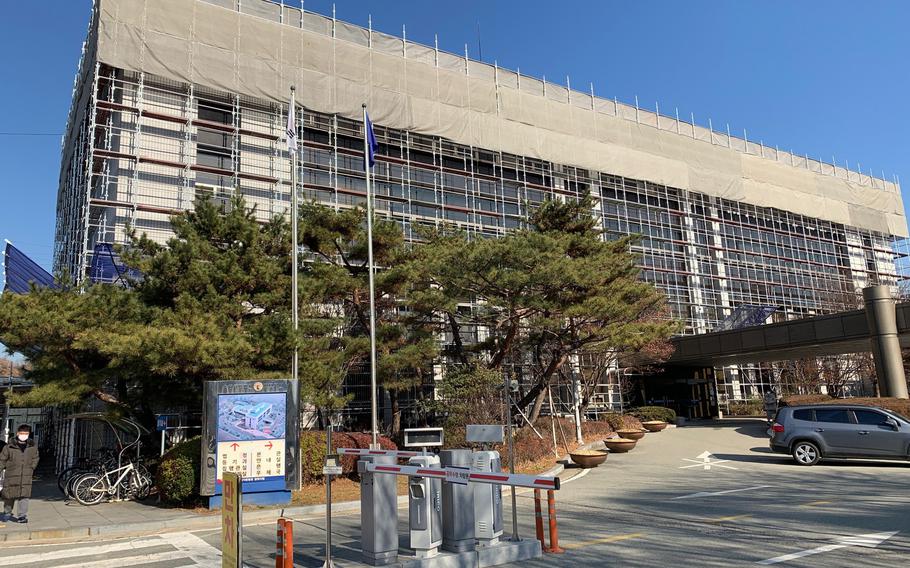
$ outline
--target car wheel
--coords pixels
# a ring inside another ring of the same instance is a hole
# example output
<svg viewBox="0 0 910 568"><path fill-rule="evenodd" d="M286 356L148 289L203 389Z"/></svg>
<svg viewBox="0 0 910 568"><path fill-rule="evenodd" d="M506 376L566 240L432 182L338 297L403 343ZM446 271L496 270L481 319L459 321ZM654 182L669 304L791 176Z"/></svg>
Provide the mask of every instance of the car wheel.
<svg viewBox="0 0 910 568"><path fill-rule="evenodd" d="M793 446L792 455L796 462L801 465L810 466L818 463L821 457L820 451L816 445L807 441L800 441Z"/></svg>

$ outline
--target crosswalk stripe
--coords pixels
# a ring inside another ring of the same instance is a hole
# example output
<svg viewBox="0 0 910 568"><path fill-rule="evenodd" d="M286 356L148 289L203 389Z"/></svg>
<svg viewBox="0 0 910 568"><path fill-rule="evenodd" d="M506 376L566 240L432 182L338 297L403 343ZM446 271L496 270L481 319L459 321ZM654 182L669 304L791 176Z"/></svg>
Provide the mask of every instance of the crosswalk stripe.
<svg viewBox="0 0 910 568"><path fill-rule="evenodd" d="M156 545L167 544L160 536L131 540L104 545L82 548L57 550L48 552L25 554L7 557L8 560L12 560L19 564L27 564L35 562L49 562L55 560L59 560L104 554L142 548Z"/></svg>
<svg viewBox="0 0 910 568"><path fill-rule="evenodd" d="M174 533L123 541L83 548L57 550L46 552L8 556L6 560L15 564L3 563L6 568L33 566L53 566L57 568L75 567L108 568L116 568L140 565L151 562L188 559L200 566L220 565L221 554L219 550L191 533ZM93 561L88 558L117 553L117 558ZM122 554L131 551L135 554Z"/></svg>

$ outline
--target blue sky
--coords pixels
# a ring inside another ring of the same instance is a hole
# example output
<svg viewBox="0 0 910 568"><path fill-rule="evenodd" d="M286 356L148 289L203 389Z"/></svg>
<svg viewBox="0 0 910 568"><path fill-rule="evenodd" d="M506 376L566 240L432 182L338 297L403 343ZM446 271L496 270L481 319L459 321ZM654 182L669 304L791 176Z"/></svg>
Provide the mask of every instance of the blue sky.
<svg viewBox="0 0 910 568"><path fill-rule="evenodd" d="M910 189L910 119L904 107L910 85L908 78L910 2L877 0L859 2L842 0L788 1L654 0L618 1L462 0L456 2L337 0L337 18L364 25L372 12L374 29L399 34L406 24L408 39L430 44L438 32L441 48L461 54L467 42L472 57L479 58L478 27L484 60L563 84L568 74L574 87L585 90L592 81L598 95L631 103L637 94L642 107L653 108L656 101L666 115L678 106L681 116L692 114L704 125L710 116L716 129L724 130L726 122L739 136L746 127L749 138L829 161L835 156L839 165L861 163L864 171L899 175ZM25 133L31 136L0 135L0 237L13 241L45 267L51 268L61 133L65 127L73 80L90 12L91 0L44 0L40 2L5 2L0 27L0 133ZM330 15L331 0L306 0L306 9Z"/></svg>

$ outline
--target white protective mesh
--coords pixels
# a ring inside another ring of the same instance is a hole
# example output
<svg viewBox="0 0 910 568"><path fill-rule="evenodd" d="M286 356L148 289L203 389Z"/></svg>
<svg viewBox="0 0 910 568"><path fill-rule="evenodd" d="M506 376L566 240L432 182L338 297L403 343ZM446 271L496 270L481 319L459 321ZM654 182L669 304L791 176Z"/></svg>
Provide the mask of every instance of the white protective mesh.
<svg viewBox="0 0 910 568"><path fill-rule="evenodd" d="M336 21L334 38L331 18L309 13L281 24L278 6L265 0L243 0L243 14L215 4L230 5L234 3L196 0L99 0L98 60L109 65L274 101L286 101L289 85L297 85L300 103L313 110L358 119L365 101L378 125L448 138L456 142L649 181L901 236L908 235L899 188L891 182L874 181L870 176L829 169L817 161L765 150L743 140L686 123L676 127L675 120L657 115L621 103L617 113L613 102L595 98L593 112L587 99L560 86L535 79L500 70L496 83L492 66L443 52L428 47L410 43L403 49L402 40L374 32L371 51L367 46L367 30Z"/></svg>

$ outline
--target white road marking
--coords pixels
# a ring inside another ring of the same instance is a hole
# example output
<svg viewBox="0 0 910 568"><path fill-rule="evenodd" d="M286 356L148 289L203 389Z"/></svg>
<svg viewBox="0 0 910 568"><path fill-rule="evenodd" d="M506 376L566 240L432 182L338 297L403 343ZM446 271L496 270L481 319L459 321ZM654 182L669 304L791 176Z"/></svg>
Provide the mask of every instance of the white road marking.
<svg viewBox="0 0 910 568"><path fill-rule="evenodd" d="M702 492L686 495L674 497L673 500L715 496L758 489L772 487L768 485L761 485L757 486L715 492Z"/></svg>
<svg viewBox="0 0 910 568"><path fill-rule="evenodd" d="M868 548L874 548L898 533L899 531L872 533L861 535L838 537L835 543L818 547L757 562L757 564L764 565L771 565L785 562L816 554L822 553L853 546L858 546Z"/></svg>
<svg viewBox="0 0 910 568"><path fill-rule="evenodd" d="M739 469L731 466L719 465L731 461L729 460L724 460L716 459L710 452L705 451L695 459L683 458L683 461L692 462L693 465L680 466L680 469L685 469L699 467L703 467L704 470L711 470L712 466L717 467L734 470Z"/></svg>
<svg viewBox="0 0 910 568"><path fill-rule="evenodd" d="M181 559L190 559L202 566L208 566L220 563L221 552L198 537L189 533L170 533L165 535L125 540L112 543L88 547L10 556L6 559L14 565L35 563L62 568L69 566L84 566L94 568L115 568L140 565L151 562ZM86 557L136 549L137 555L86 563ZM178 550L144 553L143 548L170 544Z"/></svg>

